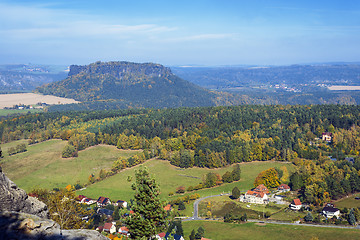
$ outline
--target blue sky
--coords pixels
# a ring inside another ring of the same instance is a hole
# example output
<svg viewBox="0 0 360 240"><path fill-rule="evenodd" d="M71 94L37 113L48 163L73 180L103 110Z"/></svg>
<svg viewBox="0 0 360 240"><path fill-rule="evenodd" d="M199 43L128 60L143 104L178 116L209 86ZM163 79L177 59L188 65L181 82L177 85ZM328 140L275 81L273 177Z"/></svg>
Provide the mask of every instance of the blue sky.
<svg viewBox="0 0 360 240"><path fill-rule="evenodd" d="M237 65L241 64L270 65L278 65L319 62L333 62L342 61L349 62L360 61L360 1L354 0L304 0L300 1L278 0L208 0L154 1L136 0L87 1L81 0L62 1L42 0L0 0L0 63L79 64L86 64L96 61L115 61L154 62L166 65Z"/></svg>

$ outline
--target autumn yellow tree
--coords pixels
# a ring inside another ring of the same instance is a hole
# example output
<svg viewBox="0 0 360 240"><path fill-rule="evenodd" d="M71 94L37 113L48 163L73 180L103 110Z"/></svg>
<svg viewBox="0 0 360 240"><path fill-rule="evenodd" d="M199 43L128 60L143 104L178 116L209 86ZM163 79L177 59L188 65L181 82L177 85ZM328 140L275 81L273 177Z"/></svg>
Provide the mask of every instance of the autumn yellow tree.
<svg viewBox="0 0 360 240"><path fill-rule="evenodd" d="M256 178L254 182L254 185L255 187L261 184L263 184L268 188L272 188L276 187L280 184L278 174L274 167L261 172Z"/></svg>
<svg viewBox="0 0 360 240"><path fill-rule="evenodd" d="M75 195L74 191L69 191L65 189L55 192L49 193L48 198L45 202L48 206L50 217L60 225L61 229L74 229L85 228L91 223L81 219L84 217L91 214L90 211L84 209L75 199Z"/></svg>

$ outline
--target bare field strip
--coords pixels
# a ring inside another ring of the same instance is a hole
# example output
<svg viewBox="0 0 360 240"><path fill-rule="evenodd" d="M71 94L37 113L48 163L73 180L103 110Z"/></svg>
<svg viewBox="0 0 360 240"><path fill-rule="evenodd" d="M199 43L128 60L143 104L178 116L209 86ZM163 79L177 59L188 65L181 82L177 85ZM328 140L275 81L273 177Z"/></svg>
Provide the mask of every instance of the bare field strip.
<svg viewBox="0 0 360 240"><path fill-rule="evenodd" d="M74 99L63 98L50 95L43 95L31 93L22 93L18 94L0 94L0 109L2 109L5 107L11 107L14 105L24 104L25 105L34 105L40 102L52 105L53 104L62 104L79 103L79 102L74 100Z"/></svg>
<svg viewBox="0 0 360 240"><path fill-rule="evenodd" d="M334 86L329 86L328 89L334 91L360 91L360 86L349 86L341 85L338 85Z"/></svg>

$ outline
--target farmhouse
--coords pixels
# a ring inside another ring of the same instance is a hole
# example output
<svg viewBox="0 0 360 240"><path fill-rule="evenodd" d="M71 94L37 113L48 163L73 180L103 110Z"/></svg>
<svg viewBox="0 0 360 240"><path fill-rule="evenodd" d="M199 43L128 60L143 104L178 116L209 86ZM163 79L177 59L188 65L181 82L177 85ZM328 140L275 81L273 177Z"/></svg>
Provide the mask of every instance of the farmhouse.
<svg viewBox="0 0 360 240"><path fill-rule="evenodd" d="M290 191L290 187L286 184L282 184L280 185L279 185L277 189L278 189L279 192L286 192Z"/></svg>
<svg viewBox="0 0 360 240"><path fill-rule="evenodd" d="M300 210L302 206L302 204L300 200L301 199L295 199L291 202L290 207L290 209L295 210Z"/></svg>
<svg viewBox="0 0 360 240"><path fill-rule="evenodd" d="M244 202L260 204L264 204L268 203L268 197L266 193L262 192L255 191L249 190L244 195L240 197L240 201Z"/></svg>

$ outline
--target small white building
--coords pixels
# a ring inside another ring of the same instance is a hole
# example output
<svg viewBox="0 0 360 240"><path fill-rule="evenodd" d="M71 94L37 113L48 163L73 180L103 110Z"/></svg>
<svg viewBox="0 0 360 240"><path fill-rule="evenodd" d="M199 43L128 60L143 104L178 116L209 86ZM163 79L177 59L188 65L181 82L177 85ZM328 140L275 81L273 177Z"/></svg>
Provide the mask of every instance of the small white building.
<svg viewBox="0 0 360 240"><path fill-rule="evenodd" d="M300 210L302 206L302 204L300 200L301 199L295 199L291 202L290 207L290 209L295 210Z"/></svg>

